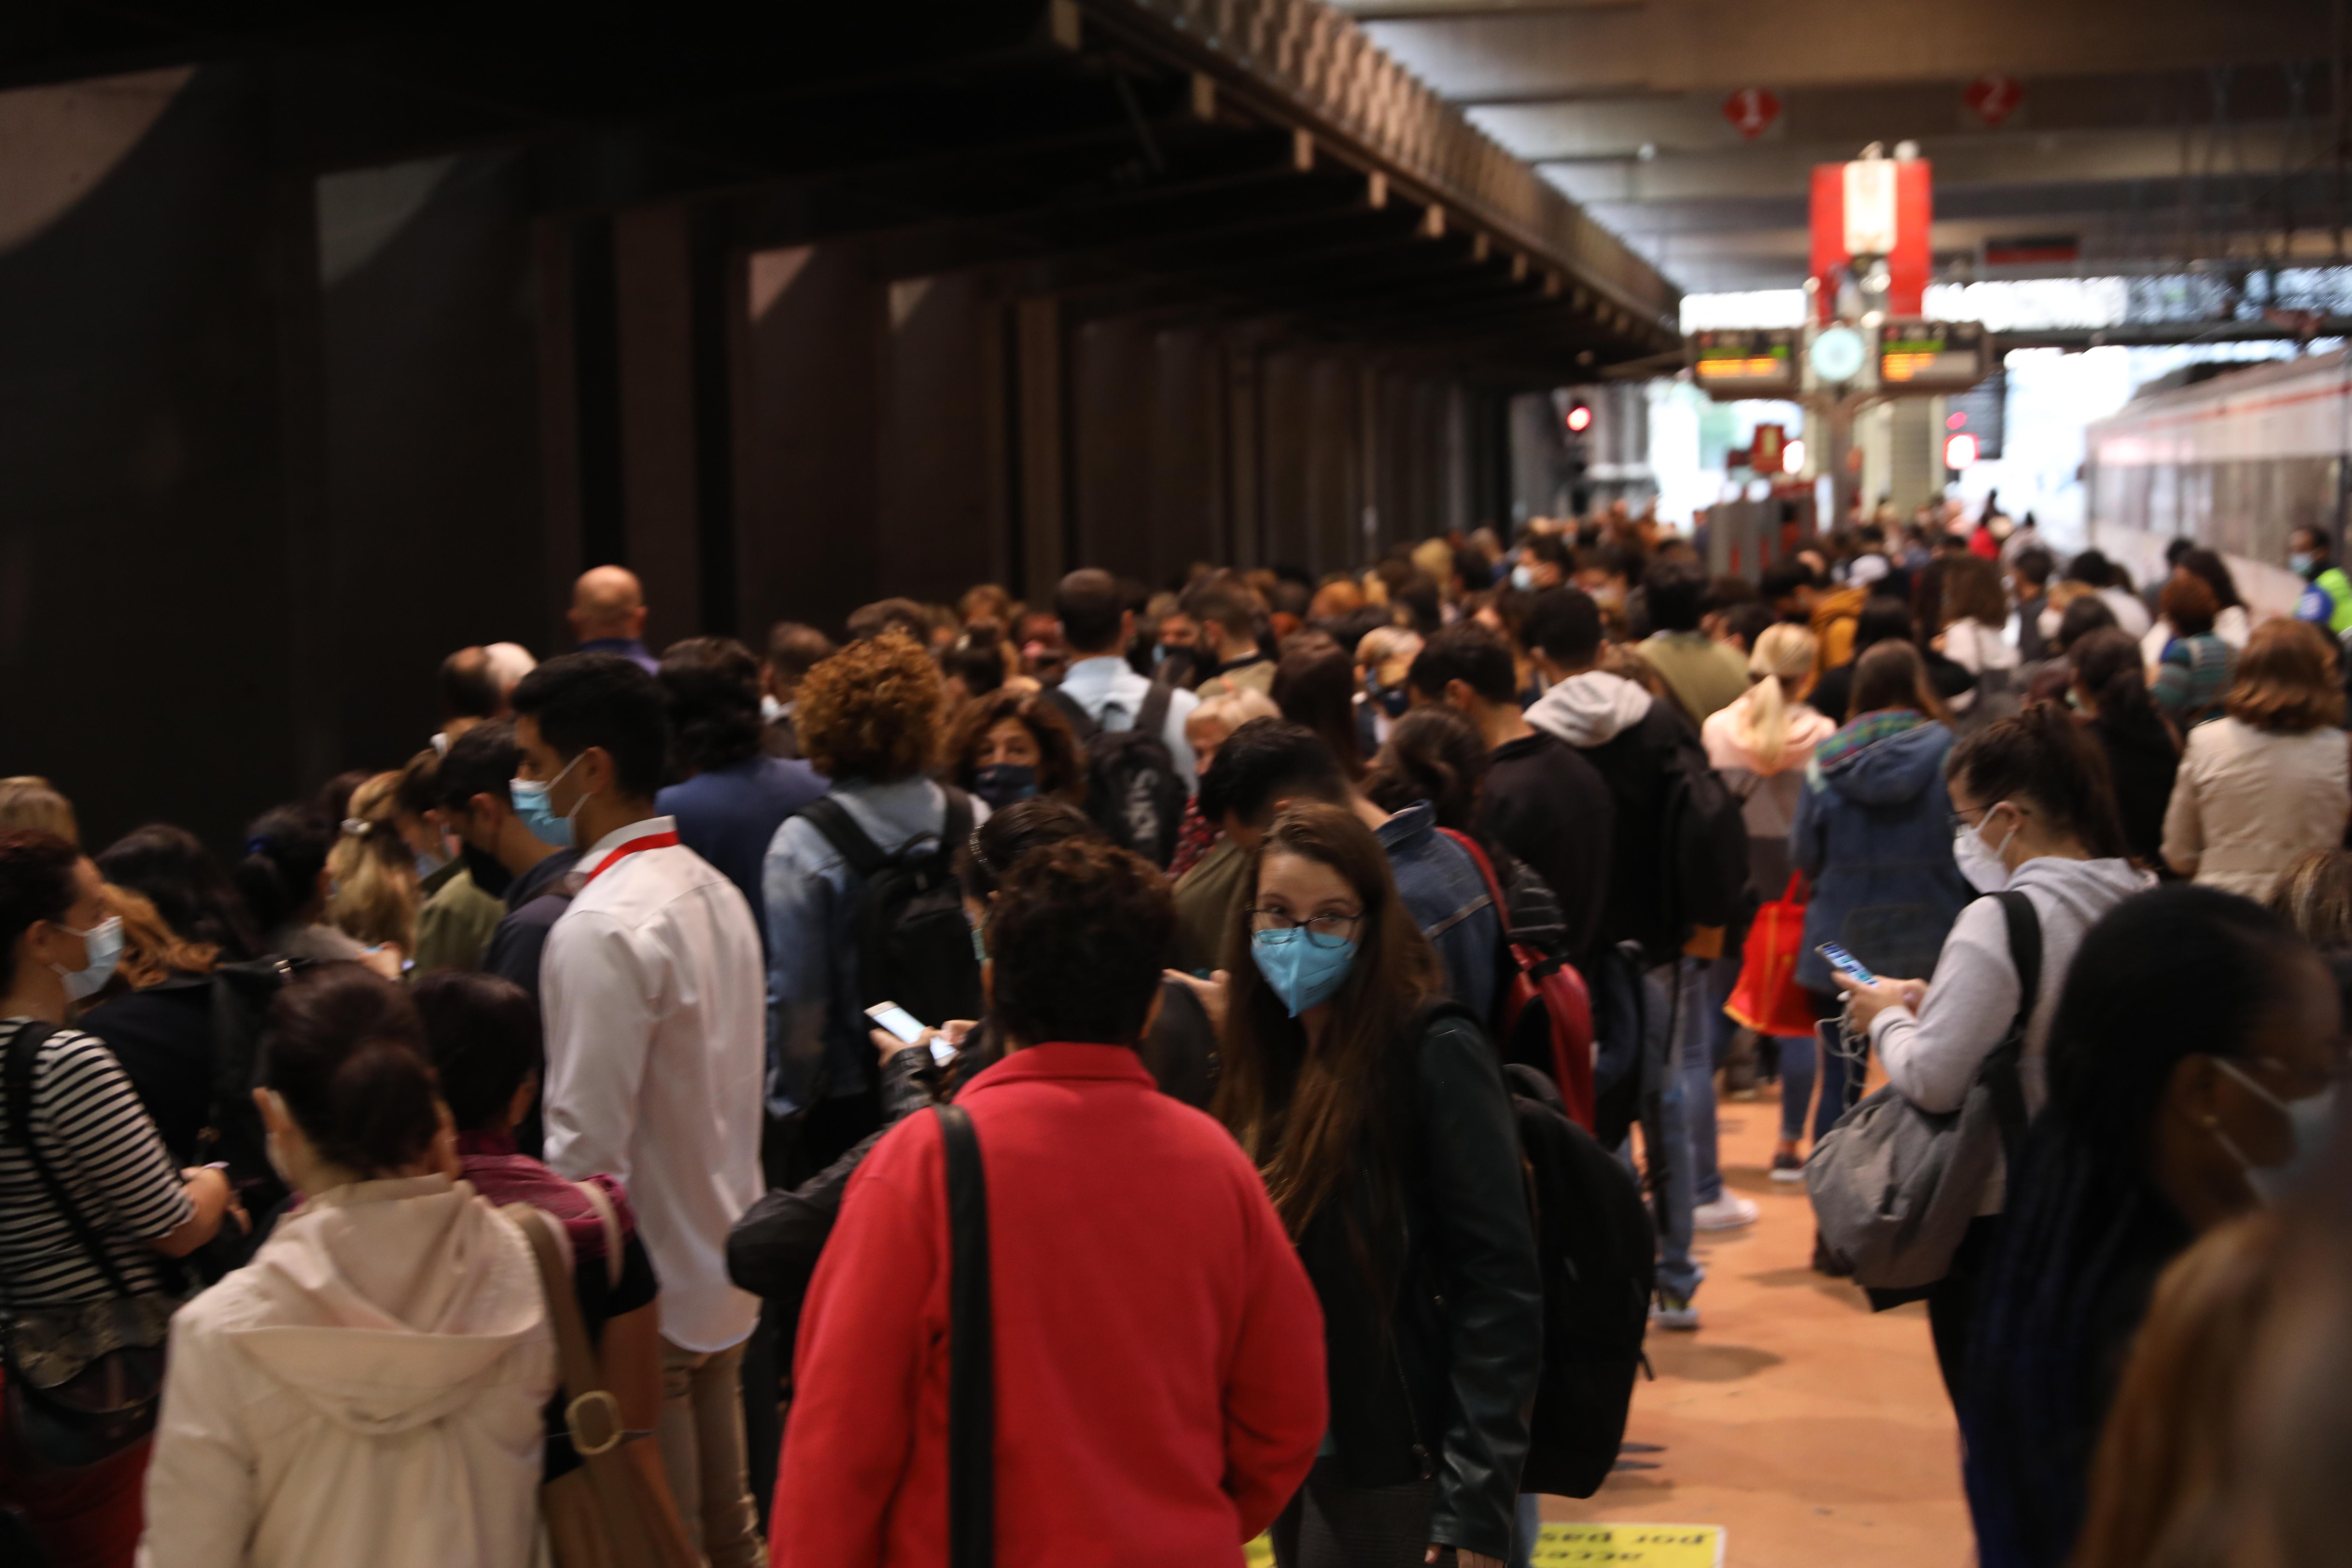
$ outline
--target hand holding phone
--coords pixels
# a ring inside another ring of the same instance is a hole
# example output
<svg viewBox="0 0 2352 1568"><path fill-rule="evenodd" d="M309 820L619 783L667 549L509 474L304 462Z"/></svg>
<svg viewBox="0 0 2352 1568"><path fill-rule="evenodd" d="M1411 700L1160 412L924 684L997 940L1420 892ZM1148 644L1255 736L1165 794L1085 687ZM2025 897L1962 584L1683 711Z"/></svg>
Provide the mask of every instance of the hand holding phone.
<svg viewBox="0 0 2352 1568"><path fill-rule="evenodd" d="M877 1026L909 1046L919 1042L926 1027L895 1002L886 1001L865 1008L866 1015Z"/></svg>

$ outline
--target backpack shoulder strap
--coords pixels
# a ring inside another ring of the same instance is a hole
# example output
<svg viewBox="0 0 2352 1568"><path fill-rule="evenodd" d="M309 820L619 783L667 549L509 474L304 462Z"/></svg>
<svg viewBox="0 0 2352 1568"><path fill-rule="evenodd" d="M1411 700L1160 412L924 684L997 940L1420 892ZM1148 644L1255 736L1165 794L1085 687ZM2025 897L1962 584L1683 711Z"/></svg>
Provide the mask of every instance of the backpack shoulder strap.
<svg viewBox="0 0 2352 1568"><path fill-rule="evenodd" d="M47 1197L89 1257L120 1298L135 1294L111 1257L107 1253L40 1148L33 1131L34 1075L40 1048L61 1031L57 1026L29 1020L19 1026L8 1043L4 1070L10 1136L23 1146Z"/></svg>
<svg viewBox="0 0 2352 1568"><path fill-rule="evenodd" d="M952 784L942 784L946 804L939 854L951 862L956 852L971 839L974 830L974 813L971 796Z"/></svg>
<svg viewBox="0 0 2352 1568"><path fill-rule="evenodd" d="M1468 854L1481 876L1507 944L1509 937L1509 919L1506 896L1495 868L1482 847L1468 835L1455 830L1440 827L1437 832L1458 845Z"/></svg>
<svg viewBox="0 0 2352 1568"><path fill-rule="evenodd" d="M1100 732L1100 725L1079 703L1058 685L1050 685L1042 688L1042 695L1054 705L1070 725L1082 746Z"/></svg>
<svg viewBox="0 0 2352 1568"><path fill-rule="evenodd" d="M1134 727L1137 731L1159 741L1164 737L1167 718L1172 700L1172 689L1165 680L1154 679L1137 717Z"/></svg>
<svg viewBox="0 0 2352 1568"><path fill-rule="evenodd" d="M988 1219L984 1170L975 1131L966 1109L951 1103L933 1107L942 1136L947 1179L950 1255L950 1373L948 1477L950 1568L992 1568L994 1560L993 1400L993 1343Z"/></svg>
<svg viewBox="0 0 2352 1568"><path fill-rule="evenodd" d="M802 816L812 823L859 876L870 877L889 860L838 800L828 793L802 808Z"/></svg>
<svg viewBox="0 0 2352 1568"><path fill-rule="evenodd" d="M2038 914L2025 892L2011 888L1996 894L2005 915L2011 962L2020 984L2020 1005L2004 1037L1988 1059L1984 1069L2006 1157L2013 1163L2021 1151L2028 1121L2020 1068L2027 1028L2038 999L2042 955L2042 935Z"/></svg>

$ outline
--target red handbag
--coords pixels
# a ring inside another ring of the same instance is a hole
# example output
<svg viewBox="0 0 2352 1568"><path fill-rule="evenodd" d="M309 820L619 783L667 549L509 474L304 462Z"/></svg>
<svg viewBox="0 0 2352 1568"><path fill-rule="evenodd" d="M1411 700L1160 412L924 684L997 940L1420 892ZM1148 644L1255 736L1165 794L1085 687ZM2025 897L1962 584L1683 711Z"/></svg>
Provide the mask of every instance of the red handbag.
<svg viewBox="0 0 2352 1568"><path fill-rule="evenodd" d="M1792 875L1782 899L1760 906L1745 941L1740 976L1723 1010L1736 1022L1762 1035L1783 1037L1812 1035L1816 1022L1811 1003L1794 978L1802 946L1806 911L1801 875Z"/></svg>

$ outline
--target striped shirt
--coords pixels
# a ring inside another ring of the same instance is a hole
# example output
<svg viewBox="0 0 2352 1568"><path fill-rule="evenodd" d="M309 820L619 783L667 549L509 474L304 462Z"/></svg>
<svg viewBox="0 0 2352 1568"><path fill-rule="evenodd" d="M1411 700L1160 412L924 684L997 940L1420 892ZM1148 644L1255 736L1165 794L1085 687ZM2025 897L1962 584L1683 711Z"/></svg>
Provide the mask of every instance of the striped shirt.
<svg viewBox="0 0 2352 1568"><path fill-rule="evenodd" d="M152 1122L114 1057L99 1038L62 1028L38 1047L32 1080L32 1134L54 1173L133 1292L170 1289L166 1261L147 1245L189 1220L194 1208ZM10 1307L20 1308L68 1305L111 1297L116 1291L54 1204L14 1125L5 1094L0 1096L0 1281ZM28 1021L20 1017L0 1022L6 1042Z"/></svg>

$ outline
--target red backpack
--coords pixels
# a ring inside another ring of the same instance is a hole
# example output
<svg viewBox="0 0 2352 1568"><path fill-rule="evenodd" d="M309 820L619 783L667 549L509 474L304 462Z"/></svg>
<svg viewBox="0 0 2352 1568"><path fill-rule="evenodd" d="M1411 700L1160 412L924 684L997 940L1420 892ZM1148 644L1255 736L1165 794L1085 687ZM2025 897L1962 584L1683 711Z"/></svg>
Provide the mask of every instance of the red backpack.
<svg viewBox="0 0 2352 1568"><path fill-rule="evenodd" d="M1590 998L1584 980L1572 965L1511 940L1507 899L1489 858L1472 838L1453 829L1439 829L1469 853L1484 879L1505 935L1506 986L1497 999L1496 1037L1502 1061L1522 1063L1546 1072L1555 1082L1570 1119L1590 1132L1594 1123L1593 1027Z"/></svg>

